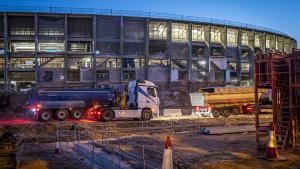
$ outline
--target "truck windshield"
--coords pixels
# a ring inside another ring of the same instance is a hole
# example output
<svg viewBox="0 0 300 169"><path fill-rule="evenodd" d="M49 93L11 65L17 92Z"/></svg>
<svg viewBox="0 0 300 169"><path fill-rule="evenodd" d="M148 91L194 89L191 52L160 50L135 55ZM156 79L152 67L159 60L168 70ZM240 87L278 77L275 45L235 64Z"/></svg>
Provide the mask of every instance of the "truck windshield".
<svg viewBox="0 0 300 169"><path fill-rule="evenodd" d="M148 94L153 97L156 97L155 88L151 87L148 87L147 90Z"/></svg>

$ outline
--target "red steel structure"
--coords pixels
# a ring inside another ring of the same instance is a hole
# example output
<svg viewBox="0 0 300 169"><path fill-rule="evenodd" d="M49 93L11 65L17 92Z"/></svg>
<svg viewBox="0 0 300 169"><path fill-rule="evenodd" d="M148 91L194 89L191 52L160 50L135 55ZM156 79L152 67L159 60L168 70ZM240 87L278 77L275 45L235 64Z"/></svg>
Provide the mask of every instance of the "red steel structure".
<svg viewBox="0 0 300 169"><path fill-rule="evenodd" d="M261 53L256 55L255 64L255 70L254 74L255 82L255 97L256 125L256 141L259 148L264 145L264 136L263 129L266 129L267 127L260 124L260 113L262 109L268 109L268 108L273 110L273 121L276 125L276 129L277 141L282 150L288 147L295 147L296 143L297 136L299 135L300 109L300 50L294 50L291 54L277 53L269 53L263 54ZM271 89L272 93L272 105L262 105L259 97L258 99L258 91L262 89Z"/></svg>

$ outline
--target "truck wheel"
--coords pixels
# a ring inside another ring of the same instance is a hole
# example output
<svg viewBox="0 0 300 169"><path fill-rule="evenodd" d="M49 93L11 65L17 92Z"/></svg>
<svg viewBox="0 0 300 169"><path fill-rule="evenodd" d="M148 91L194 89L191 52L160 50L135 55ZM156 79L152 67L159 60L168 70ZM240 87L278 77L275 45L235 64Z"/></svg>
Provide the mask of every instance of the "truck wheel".
<svg viewBox="0 0 300 169"><path fill-rule="evenodd" d="M234 115L240 115L241 114L240 109L239 107L234 107L233 110L232 110Z"/></svg>
<svg viewBox="0 0 300 169"><path fill-rule="evenodd" d="M43 109L41 110L40 111L38 116L38 120L40 121L47 122L45 121L50 121L52 118L52 111L48 109Z"/></svg>
<svg viewBox="0 0 300 169"><path fill-rule="evenodd" d="M110 121L114 118L114 112L112 110L108 109L105 109L102 111L101 120L105 122Z"/></svg>
<svg viewBox="0 0 300 169"><path fill-rule="evenodd" d="M68 115L68 110L64 109L59 109L55 112L54 116L56 117L54 118L60 121L63 121L67 119Z"/></svg>
<svg viewBox="0 0 300 169"><path fill-rule="evenodd" d="M225 118L230 116L230 109L228 108L224 108L222 114L223 118L224 116Z"/></svg>
<svg viewBox="0 0 300 169"><path fill-rule="evenodd" d="M213 109L212 112L211 112L214 118L218 118L220 115L220 113L218 109Z"/></svg>
<svg viewBox="0 0 300 169"><path fill-rule="evenodd" d="M148 109L144 109L142 112L142 116L141 117L143 121L146 121L151 120L152 116L152 114L151 110Z"/></svg>
<svg viewBox="0 0 300 169"><path fill-rule="evenodd" d="M79 120L83 117L84 113L84 110L82 109L73 109L71 113L71 115L72 119Z"/></svg>

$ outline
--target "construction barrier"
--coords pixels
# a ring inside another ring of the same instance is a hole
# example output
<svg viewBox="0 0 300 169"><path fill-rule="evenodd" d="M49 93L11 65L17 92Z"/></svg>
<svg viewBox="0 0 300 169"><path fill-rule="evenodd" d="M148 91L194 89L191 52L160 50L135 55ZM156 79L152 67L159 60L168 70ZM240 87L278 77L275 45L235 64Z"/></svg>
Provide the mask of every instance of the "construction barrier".
<svg viewBox="0 0 300 169"><path fill-rule="evenodd" d="M162 169L173 169L173 159L172 154L171 141L170 136L167 136L167 138L165 144L163 158Z"/></svg>
<svg viewBox="0 0 300 169"><path fill-rule="evenodd" d="M56 142L55 150L55 154L60 154L59 145L59 144L60 143Z"/></svg>
<svg viewBox="0 0 300 169"><path fill-rule="evenodd" d="M277 148L276 135L275 131L275 127L274 122L272 122L270 123L269 136L269 140L268 145L266 151L265 159L273 161L277 161L286 160L285 158L279 156L279 154Z"/></svg>

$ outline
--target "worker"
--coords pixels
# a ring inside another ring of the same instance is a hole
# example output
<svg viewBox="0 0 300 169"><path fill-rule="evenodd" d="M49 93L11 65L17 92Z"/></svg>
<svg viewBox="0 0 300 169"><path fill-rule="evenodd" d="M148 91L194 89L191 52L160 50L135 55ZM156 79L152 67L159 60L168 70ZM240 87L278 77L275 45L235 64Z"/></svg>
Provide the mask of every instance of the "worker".
<svg viewBox="0 0 300 169"><path fill-rule="evenodd" d="M123 93L120 100L120 109L124 110L125 108L126 110L127 100L127 92L123 92Z"/></svg>

